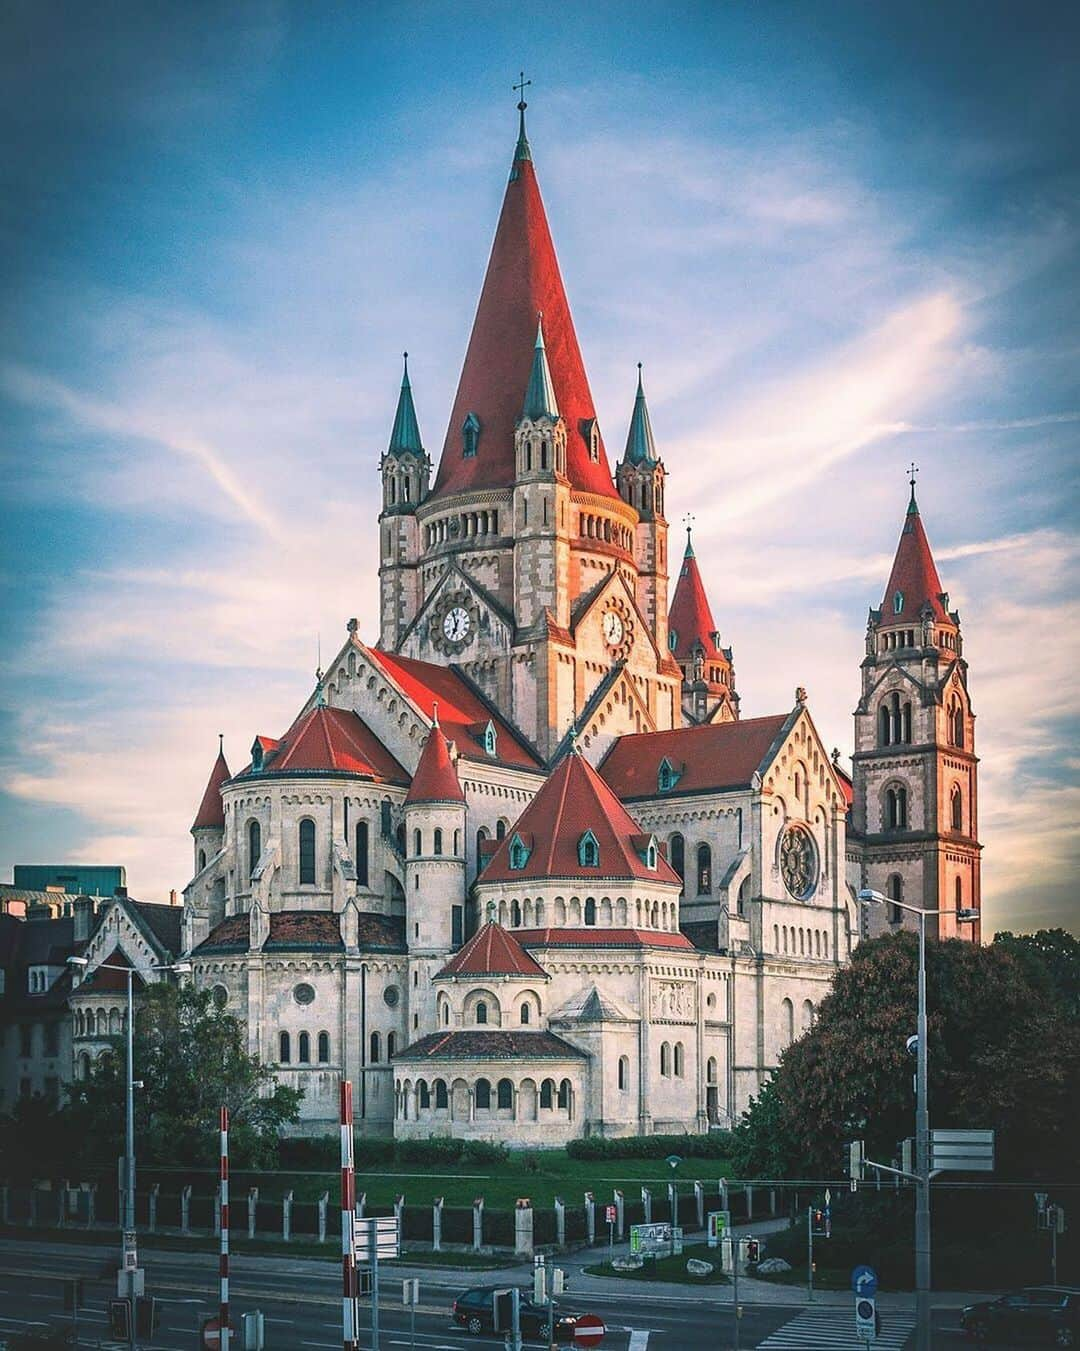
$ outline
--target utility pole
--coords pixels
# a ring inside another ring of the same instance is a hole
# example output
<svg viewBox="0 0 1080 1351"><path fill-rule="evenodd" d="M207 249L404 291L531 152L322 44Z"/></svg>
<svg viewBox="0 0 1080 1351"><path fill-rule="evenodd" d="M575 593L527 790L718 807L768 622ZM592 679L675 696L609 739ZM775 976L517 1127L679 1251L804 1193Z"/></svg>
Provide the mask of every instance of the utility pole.
<svg viewBox="0 0 1080 1351"><path fill-rule="evenodd" d="M916 1165L917 1177L915 1228L917 1351L931 1351L929 1298L931 1273L930 1172L930 1148L928 1090L928 1039L926 993L926 912L919 912L918 1008L917 1020Z"/></svg>
<svg viewBox="0 0 1080 1351"><path fill-rule="evenodd" d="M813 1206L809 1206L807 1213L808 1269L808 1302L813 1302L814 1294L813 1282L814 1266L813 1244L814 1236L813 1219L814 1211Z"/></svg>
<svg viewBox="0 0 1080 1351"><path fill-rule="evenodd" d="M733 1343L734 1351L740 1351L740 1327L738 1281L742 1239L733 1234L731 1238L732 1248L733 1317Z"/></svg>

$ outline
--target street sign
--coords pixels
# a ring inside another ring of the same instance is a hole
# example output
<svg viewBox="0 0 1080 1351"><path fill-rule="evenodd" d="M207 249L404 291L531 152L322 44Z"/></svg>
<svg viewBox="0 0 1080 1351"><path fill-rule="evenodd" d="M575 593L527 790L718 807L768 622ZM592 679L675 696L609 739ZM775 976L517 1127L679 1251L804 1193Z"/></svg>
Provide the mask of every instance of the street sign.
<svg viewBox="0 0 1080 1351"><path fill-rule="evenodd" d="M397 1258L400 1254L400 1240L397 1216L382 1216L378 1217L354 1217L354 1233L357 1264L366 1265L371 1262L373 1253L379 1260Z"/></svg>
<svg viewBox="0 0 1080 1351"><path fill-rule="evenodd" d="M201 1330L201 1346L204 1351L217 1351L221 1344L220 1319L214 1318L204 1321Z"/></svg>
<svg viewBox="0 0 1080 1351"><path fill-rule="evenodd" d="M123 1235L123 1263L122 1270L127 1271L134 1271L138 1269L137 1248L137 1236L135 1231L124 1230Z"/></svg>
<svg viewBox="0 0 1080 1351"><path fill-rule="evenodd" d="M955 1130L933 1129L931 1133L931 1170L936 1171L994 1171L994 1130Z"/></svg>
<svg viewBox="0 0 1080 1351"><path fill-rule="evenodd" d="M607 1224L614 1224L617 1219L617 1208L613 1203L606 1206L605 1216Z"/></svg>
<svg viewBox="0 0 1080 1351"><path fill-rule="evenodd" d="M648 1256L669 1250L673 1241L672 1225L667 1222L654 1223L631 1226L630 1249L632 1255Z"/></svg>
<svg viewBox="0 0 1080 1351"><path fill-rule="evenodd" d="M873 1297L856 1295L855 1304L855 1328L857 1337L868 1344L876 1339L876 1306Z"/></svg>
<svg viewBox="0 0 1080 1351"><path fill-rule="evenodd" d="M595 1346L601 1342L606 1333L606 1327L602 1319L594 1315L587 1314L578 1318L574 1330L574 1340L578 1345L587 1346Z"/></svg>
<svg viewBox="0 0 1080 1351"><path fill-rule="evenodd" d="M718 1247L726 1235L730 1234L731 1226L730 1210L708 1212L707 1219L707 1245L712 1248Z"/></svg>
<svg viewBox="0 0 1080 1351"><path fill-rule="evenodd" d="M878 1278L873 1268L867 1265L860 1265L853 1269L851 1277L851 1288L857 1297L861 1296L871 1298L876 1294L878 1286Z"/></svg>
<svg viewBox="0 0 1080 1351"><path fill-rule="evenodd" d="M402 1281L402 1302L405 1307L415 1306L419 1304L419 1278L409 1278Z"/></svg>

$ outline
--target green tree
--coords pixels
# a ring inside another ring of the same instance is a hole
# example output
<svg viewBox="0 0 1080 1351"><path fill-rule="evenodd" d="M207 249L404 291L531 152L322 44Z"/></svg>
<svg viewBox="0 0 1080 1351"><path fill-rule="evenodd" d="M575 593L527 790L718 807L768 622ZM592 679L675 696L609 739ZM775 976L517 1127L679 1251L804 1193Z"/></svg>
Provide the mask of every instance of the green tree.
<svg viewBox="0 0 1080 1351"><path fill-rule="evenodd" d="M995 934L994 945L999 944L1030 964L1033 969L1044 972L1049 991L1061 1002L1067 1015L1073 1019L1080 1019L1080 939L1059 928L1048 930L1041 930L1031 934L1014 934L1008 930Z"/></svg>
<svg viewBox="0 0 1080 1351"><path fill-rule="evenodd" d="M931 1121L939 1127L996 1129L997 1177L1071 1176L1080 1172L1080 1139L1074 1127L1080 1105L1080 1025L1060 1000L1048 997L1046 972L1004 943L985 947L955 940L927 945ZM784 1051L777 1070L735 1131L735 1168L744 1176L835 1176L842 1166L845 1141L864 1138L871 1157L890 1162L900 1140L914 1133L913 1061L904 1044L916 1028L917 938L906 932L860 944L849 966L838 972L832 993L821 1003L815 1028Z"/></svg>
<svg viewBox="0 0 1080 1351"><path fill-rule="evenodd" d="M135 1079L143 1082L135 1097L138 1158L146 1163L208 1165L218 1158L218 1109L224 1105L230 1110L230 1156L236 1166L261 1166L275 1162L281 1127L298 1119L302 1091L278 1083L273 1069L246 1052L244 1024L216 1004L211 992L190 986L159 983L149 988L136 1010L134 1046ZM123 1143L126 1082L126 1054L123 1039L115 1039L112 1051L101 1058L86 1080L72 1084L66 1115L69 1138L81 1163L113 1163Z"/></svg>

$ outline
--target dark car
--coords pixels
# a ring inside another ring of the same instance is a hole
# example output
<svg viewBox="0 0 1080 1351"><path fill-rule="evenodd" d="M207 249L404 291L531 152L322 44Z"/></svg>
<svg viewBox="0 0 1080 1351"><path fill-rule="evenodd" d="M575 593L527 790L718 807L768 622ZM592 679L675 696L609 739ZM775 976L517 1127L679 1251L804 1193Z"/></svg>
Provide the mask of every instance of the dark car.
<svg viewBox="0 0 1080 1351"><path fill-rule="evenodd" d="M496 1289L492 1287L476 1287L465 1291L454 1299L451 1314L453 1323L476 1335L486 1332L506 1330L509 1326L508 1299L504 1300L503 1315L496 1330L495 1303ZM548 1326L548 1309L533 1302L524 1291L521 1295L519 1321L523 1338L545 1340ZM572 1342L577 1319L574 1315L557 1312L555 1316L555 1339L559 1344Z"/></svg>
<svg viewBox="0 0 1080 1351"><path fill-rule="evenodd" d="M1043 1286L1026 1288L1006 1294L997 1299L967 1306L961 1312L961 1326L969 1338L990 1343L1005 1343L1009 1345L1041 1345L1061 1347L1080 1346L1080 1288Z"/></svg>

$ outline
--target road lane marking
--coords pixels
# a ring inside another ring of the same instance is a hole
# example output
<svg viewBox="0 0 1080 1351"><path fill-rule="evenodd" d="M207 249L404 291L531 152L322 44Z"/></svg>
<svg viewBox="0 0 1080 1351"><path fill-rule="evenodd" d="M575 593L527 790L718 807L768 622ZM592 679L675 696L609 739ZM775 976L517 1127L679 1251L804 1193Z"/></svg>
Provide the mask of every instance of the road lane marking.
<svg viewBox="0 0 1080 1351"><path fill-rule="evenodd" d="M628 1351L647 1351L648 1343L650 1334L650 1330L632 1330L630 1336Z"/></svg>

